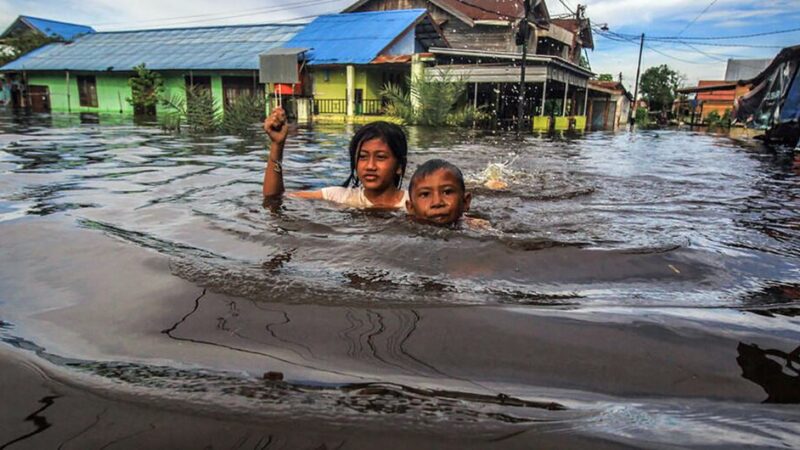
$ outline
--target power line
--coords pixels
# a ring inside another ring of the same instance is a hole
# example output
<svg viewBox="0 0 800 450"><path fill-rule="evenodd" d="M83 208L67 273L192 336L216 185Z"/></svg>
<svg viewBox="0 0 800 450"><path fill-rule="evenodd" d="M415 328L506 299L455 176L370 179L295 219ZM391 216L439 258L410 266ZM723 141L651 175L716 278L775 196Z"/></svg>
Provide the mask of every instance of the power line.
<svg viewBox="0 0 800 450"><path fill-rule="evenodd" d="M733 35L713 37L709 36L699 37L666 36L658 36L648 37L649 40L654 41L686 41L701 40L699 41L708 40L731 40L758 37L781 34L791 33L800 31L800 27L788 29L765 32L748 34L744 35ZM634 37L637 35L627 35L626 36Z"/></svg>
<svg viewBox="0 0 800 450"><path fill-rule="evenodd" d="M640 44L634 40L623 35L612 32L601 32L599 35L607 39L619 42L623 42L631 44L638 46ZM706 64L700 62L683 59L669 54L651 46L645 45L646 48L654 52L671 59L689 64L701 65Z"/></svg>
<svg viewBox="0 0 800 450"><path fill-rule="evenodd" d="M698 20L719 0L712 0L710 4L702 11L691 21L679 32L677 36L680 36L687 30Z"/></svg>
<svg viewBox="0 0 800 450"><path fill-rule="evenodd" d="M176 17L164 19L156 19L147 21L129 22L134 24L139 23L152 23L157 22L159 26L166 26L213 21L250 16L292 9L298 6L311 6L339 2L343 0L320 0L311 2L307 1L291 3L282 5L256 9L244 10L232 15L227 15L211 14ZM203 19L174 21L171 19L192 19L190 18L203 17ZM301 18L286 19L289 20L297 20ZM312 16L305 17L317 17L319 14ZM126 24L119 21L117 24Z"/></svg>
<svg viewBox="0 0 800 450"><path fill-rule="evenodd" d="M559 1L563 7L573 15L575 15L575 11L567 4L565 0L559 0Z"/></svg>

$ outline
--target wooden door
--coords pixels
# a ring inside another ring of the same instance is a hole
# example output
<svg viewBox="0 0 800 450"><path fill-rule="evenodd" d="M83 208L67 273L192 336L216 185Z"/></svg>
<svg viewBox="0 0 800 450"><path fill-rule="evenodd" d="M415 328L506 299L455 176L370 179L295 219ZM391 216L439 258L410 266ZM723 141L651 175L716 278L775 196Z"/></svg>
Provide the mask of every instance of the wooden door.
<svg viewBox="0 0 800 450"><path fill-rule="evenodd" d="M30 85L28 88L28 94L30 101L30 107L32 112L43 113L49 113L51 109L50 102L49 86L44 86Z"/></svg>

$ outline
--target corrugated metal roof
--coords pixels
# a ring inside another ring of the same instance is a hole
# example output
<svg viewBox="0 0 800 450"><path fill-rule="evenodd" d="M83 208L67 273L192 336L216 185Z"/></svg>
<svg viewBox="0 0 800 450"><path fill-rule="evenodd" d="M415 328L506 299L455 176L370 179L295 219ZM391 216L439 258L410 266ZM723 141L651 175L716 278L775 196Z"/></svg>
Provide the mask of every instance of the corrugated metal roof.
<svg viewBox="0 0 800 450"><path fill-rule="evenodd" d="M725 81L735 81L751 79L755 77L769 65L772 59L728 59L725 78Z"/></svg>
<svg viewBox="0 0 800 450"><path fill-rule="evenodd" d="M432 4L467 22L485 20L497 20L513 22L524 16L524 0L427 0ZM370 5L371 0L360 0L343 10L346 13L380 7L376 5ZM533 15L541 19L549 20L550 16L545 1L540 1L533 8Z"/></svg>
<svg viewBox="0 0 800 450"><path fill-rule="evenodd" d="M19 16L19 19L25 22L47 36L57 36L67 40L71 40L78 35L85 34L94 33L95 31L92 27L76 24L62 22L28 16Z"/></svg>
<svg viewBox="0 0 800 450"><path fill-rule="evenodd" d="M309 24L288 42L284 47L302 47L311 49L307 54L307 64L312 65L337 64L368 64L373 60L398 37L428 12L424 9L412 9L372 12L325 15L319 17Z"/></svg>
<svg viewBox="0 0 800 450"><path fill-rule="evenodd" d="M0 71L70 70L75 71L130 71L133 67L143 63L153 70L259 70L259 55L285 43L301 29L303 25L269 25L230 26L95 33L83 36L68 44L54 44L30 53L2 67Z"/></svg>

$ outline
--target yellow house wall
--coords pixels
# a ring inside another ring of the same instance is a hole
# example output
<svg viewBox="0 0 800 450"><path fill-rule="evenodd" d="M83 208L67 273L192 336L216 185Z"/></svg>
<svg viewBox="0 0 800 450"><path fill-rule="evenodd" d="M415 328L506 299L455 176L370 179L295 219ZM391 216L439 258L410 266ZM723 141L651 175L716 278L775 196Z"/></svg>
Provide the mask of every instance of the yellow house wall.
<svg viewBox="0 0 800 450"><path fill-rule="evenodd" d="M328 69L329 78L326 82L325 77L325 73L326 69L320 68L314 68L312 74L314 81L314 97L319 100L334 99L342 100L346 98L346 71L344 67L337 67ZM356 66L355 89L362 89L365 100L380 99L380 92L382 88L382 72L378 69L367 68Z"/></svg>

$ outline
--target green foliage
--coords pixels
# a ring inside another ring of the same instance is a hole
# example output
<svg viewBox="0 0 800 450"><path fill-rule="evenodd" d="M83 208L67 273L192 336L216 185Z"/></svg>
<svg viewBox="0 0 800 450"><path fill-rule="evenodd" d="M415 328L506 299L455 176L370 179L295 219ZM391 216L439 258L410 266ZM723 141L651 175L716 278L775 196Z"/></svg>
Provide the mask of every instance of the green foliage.
<svg viewBox="0 0 800 450"><path fill-rule="evenodd" d="M605 73L598 75L598 80L601 81L614 81L614 78L612 74Z"/></svg>
<svg viewBox="0 0 800 450"><path fill-rule="evenodd" d="M186 106L185 113L186 121L191 133L196 134L205 134L214 132L219 128L220 120L219 113L220 109L210 90L194 85L187 88L186 93Z"/></svg>
<svg viewBox="0 0 800 450"><path fill-rule="evenodd" d="M715 111L711 111L706 117L706 122L710 130L711 129L721 128L725 129L730 128L731 122L731 113L730 109L726 109L723 115L721 116Z"/></svg>
<svg viewBox="0 0 800 450"><path fill-rule="evenodd" d="M170 96L161 98L160 102L166 111L160 118L162 128L169 131L181 131L185 126L190 134L207 134L220 131L233 134L244 135L250 134L257 130L257 125L265 119L266 101L262 95L241 95L237 97L233 104L225 109L224 114L220 114L220 108L210 91L199 86L191 86L186 89L186 97L174 94Z"/></svg>
<svg viewBox="0 0 800 450"><path fill-rule="evenodd" d="M62 42L63 40L55 36L47 37L33 31L29 31L16 36L7 38L0 40L0 46L6 46L5 51L0 50L0 66L4 65L17 59L27 53L48 44L55 42Z"/></svg>
<svg viewBox="0 0 800 450"><path fill-rule="evenodd" d="M494 115L485 111L480 107L476 107L472 105L467 105L462 108L455 111L449 114L446 120L446 124L453 127L472 127L473 125L482 126L488 126L494 122Z"/></svg>
<svg viewBox="0 0 800 450"><path fill-rule="evenodd" d="M582 54L579 60L579 66L585 69L590 70L591 70L591 66L589 60L583 55Z"/></svg>
<svg viewBox="0 0 800 450"><path fill-rule="evenodd" d="M422 78L408 81L411 88L408 92L400 86L390 83L383 87L381 93L388 101L387 113L400 118L407 124L434 126L464 124L467 119L472 126L472 119L484 118L483 113L472 106L467 105L459 106L466 98L466 82L452 78L449 73L441 72L438 79L427 73Z"/></svg>
<svg viewBox="0 0 800 450"><path fill-rule="evenodd" d="M387 83L381 91L381 95L387 99L388 103L386 109L386 113L391 116L397 117L407 124L413 124L417 123L417 117L416 112L412 105L410 91L403 89L400 85L392 83Z"/></svg>
<svg viewBox="0 0 800 450"><path fill-rule="evenodd" d="M685 77L678 72L671 69L666 65L655 66L648 68L642 75L640 85L640 91L652 111L667 111L671 110L673 102L676 96L676 91Z"/></svg>
<svg viewBox="0 0 800 450"><path fill-rule="evenodd" d="M134 107L135 114L155 114L155 108L161 99L164 85L161 75L146 68L146 65L143 63L133 68L136 73L133 77L129 78L128 83L131 88L131 97L125 100Z"/></svg>
<svg viewBox="0 0 800 450"><path fill-rule="evenodd" d="M635 116L635 120L636 124L642 126L646 126L650 124L650 120L647 108L640 108L642 107L636 109Z"/></svg>
<svg viewBox="0 0 800 450"><path fill-rule="evenodd" d="M244 135L253 133L258 130L257 125L265 119L266 103L264 96L256 94L257 95L241 95L237 97L233 103L225 109L221 126L224 131L234 134Z"/></svg>

